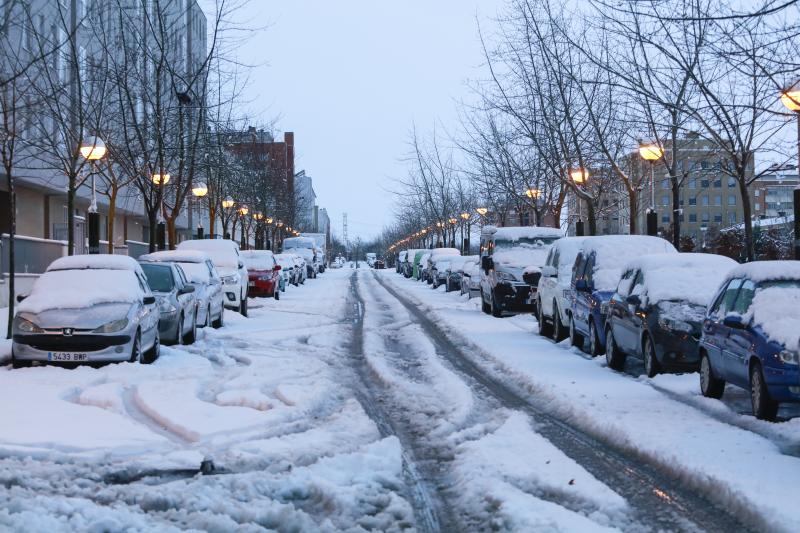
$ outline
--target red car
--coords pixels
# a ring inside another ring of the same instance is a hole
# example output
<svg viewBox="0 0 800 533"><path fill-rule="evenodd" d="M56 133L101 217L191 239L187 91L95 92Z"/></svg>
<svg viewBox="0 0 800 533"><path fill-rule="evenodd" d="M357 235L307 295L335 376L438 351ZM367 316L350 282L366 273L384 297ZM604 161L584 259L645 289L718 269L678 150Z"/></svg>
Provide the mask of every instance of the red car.
<svg viewBox="0 0 800 533"><path fill-rule="evenodd" d="M281 267L276 261L272 252L267 250L249 250L240 252L240 256L244 263L247 269L249 279L248 296L253 297L273 297L280 300L280 273Z"/></svg>

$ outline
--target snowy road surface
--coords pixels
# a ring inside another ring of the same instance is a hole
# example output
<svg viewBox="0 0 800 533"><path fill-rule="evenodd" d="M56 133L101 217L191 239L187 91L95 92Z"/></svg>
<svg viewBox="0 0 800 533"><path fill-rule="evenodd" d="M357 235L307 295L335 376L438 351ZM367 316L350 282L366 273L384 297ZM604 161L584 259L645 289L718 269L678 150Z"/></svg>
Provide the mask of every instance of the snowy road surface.
<svg viewBox="0 0 800 533"><path fill-rule="evenodd" d="M695 375L640 378L635 369L619 374L565 346L539 338L530 315L499 320L480 313L476 302L397 276L393 271L333 270L283 294L282 300L254 299L249 320L228 312L224 329L202 331L195 346L165 348L154 365L117 364L99 368L0 368L0 530L39 531L198 530L359 531L363 530L480 531L666 531L796 530L799 520L793 489L800 474L800 417L772 425L741 414L741 396L721 402L699 398Z"/></svg>

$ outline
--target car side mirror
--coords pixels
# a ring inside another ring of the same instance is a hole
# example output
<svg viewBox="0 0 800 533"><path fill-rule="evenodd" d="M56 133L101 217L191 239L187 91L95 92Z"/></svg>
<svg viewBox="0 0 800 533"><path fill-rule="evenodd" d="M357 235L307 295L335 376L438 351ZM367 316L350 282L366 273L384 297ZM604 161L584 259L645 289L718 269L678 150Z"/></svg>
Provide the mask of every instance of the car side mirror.
<svg viewBox="0 0 800 533"><path fill-rule="evenodd" d="M187 294L195 292L196 288L192 285L186 285L180 290L180 294Z"/></svg>
<svg viewBox="0 0 800 533"><path fill-rule="evenodd" d="M244 263L241 261L239 261L238 264L238 268L240 269L244 268Z"/></svg>
<svg viewBox="0 0 800 533"><path fill-rule="evenodd" d="M724 317L723 321L723 325L730 328L737 329L745 329L745 324L740 315L731 314Z"/></svg>
<svg viewBox="0 0 800 533"><path fill-rule="evenodd" d="M27 297L27 295L22 294L18 294L16 297L16 301L19 303L26 299Z"/></svg>
<svg viewBox="0 0 800 533"><path fill-rule="evenodd" d="M632 294L632 295L627 296L626 301L629 305L637 306L637 307L641 305L641 299L639 295Z"/></svg>
<svg viewBox="0 0 800 533"><path fill-rule="evenodd" d="M579 292L589 292L589 285L585 279L578 279L575 283L575 290Z"/></svg>
<svg viewBox="0 0 800 533"><path fill-rule="evenodd" d="M283 269L282 268L281 265L276 265L274 269L275 271L279 271Z"/></svg>
<svg viewBox="0 0 800 533"><path fill-rule="evenodd" d="M493 259L489 256L483 256L481 259L481 268L486 272L487 272L495 267L494 266Z"/></svg>
<svg viewBox="0 0 800 533"><path fill-rule="evenodd" d="M155 296L149 295L151 296L144 296L143 300L143 304L146 305L151 305L156 303L156 299Z"/></svg>

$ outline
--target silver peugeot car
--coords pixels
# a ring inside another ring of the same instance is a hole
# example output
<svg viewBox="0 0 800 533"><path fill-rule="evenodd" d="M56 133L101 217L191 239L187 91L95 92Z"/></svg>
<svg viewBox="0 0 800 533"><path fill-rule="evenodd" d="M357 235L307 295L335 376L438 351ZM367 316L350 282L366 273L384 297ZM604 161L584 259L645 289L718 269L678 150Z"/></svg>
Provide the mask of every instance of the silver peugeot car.
<svg viewBox="0 0 800 533"><path fill-rule="evenodd" d="M34 362L93 363L128 361L146 363L154 362L160 354L159 313L155 298L148 285L144 272L135 260L126 256L102 255L81 255L59 258L36 280L29 295L18 297L19 304L13 322L12 364L14 368L29 366Z"/></svg>
<svg viewBox="0 0 800 533"><path fill-rule="evenodd" d="M160 322L159 329L161 340L166 344L191 344L195 342L198 318L198 308L195 296L195 287L189 283L180 267L171 262L149 262L140 260L140 264L147 278L150 288L156 297L160 313Z"/></svg>

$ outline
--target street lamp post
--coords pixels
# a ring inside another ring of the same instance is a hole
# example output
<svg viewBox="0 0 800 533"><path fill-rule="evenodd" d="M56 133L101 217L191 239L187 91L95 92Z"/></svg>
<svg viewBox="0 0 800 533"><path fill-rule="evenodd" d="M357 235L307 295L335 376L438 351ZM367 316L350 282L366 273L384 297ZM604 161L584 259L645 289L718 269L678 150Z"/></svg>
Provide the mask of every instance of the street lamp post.
<svg viewBox="0 0 800 533"><path fill-rule="evenodd" d="M470 248L470 227L469 220L471 216L469 212L464 212L459 215L463 221L462 224L462 255L468 255Z"/></svg>
<svg viewBox="0 0 800 533"><path fill-rule="evenodd" d="M797 170L800 175L800 82L791 88L783 92L781 96L781 101L787 108L795 113L797 120L797 138L798 160ZM794 226L794 243L793 247L795 259L800 259L800 187L796 187L793 192Z"/></svg>
<svg viewBox="0 0 800 533"><path fill-rule="evenodd" d="M534 226L538 226L539 224L537 212L536 205L541 194L540 190L536 188L530 188L525 191L526 196L532 201L533 213L534 214L533 223Z"/></svg>
<svg viewBox="0 0 800 533"><path fill-rule="evenodd" d="M249 230L247 222L247 216L249 212L249 208L245 205L243 205L239 208L238 212L240 216L241 228L241 246L240 246L242 250L247 250L248 244L248 232Z"/></svg>
<svg viewBox="0 0 800 533"><path fill-rule="evenodd" d="M648 144L640 144L639 149L639 153L642 159L648 162L650 166L650 207L647 213L647 234L653 236L657 235L658 223L657 215L655 207L655 192L654 169L655 162L662 158L664 154L663 149L657 144L652 143Z"/></svg>
<svg viewBox="0 0 800 533"><path fill-rule="evenodd" d="M92 191L91 203L88 210L89 254L100 254L99 232L99 215L97 211L97 204L95 178L95 162L105 157L107 150L103 141L99 137L94 137L86 140L81 146L80 151L81 155L90 163L90 167ZM109 235L109 240L113 237Z"/></svg>
<svg viewBox="0 0 800 533"><path fill-rule="evenodd" d="M202 225L202 218L201 199L208 194L208 187L203 183L197 183L192 189L192 194L198 199L197 203L198 207L197 220L198 220L197 229L197 239L204 239L204 229ZM214 230L210 227L210 231Z"/></svg>
<svg viewBox="0 0 800 533"><path fill-rule="evenodd" d="M226 239L230 239L231 235L228 231L227 225L230 220L230 214L226 212L223 219L223 237ZM235 202L230 196L225 199L221 201L221 207L226 211L230 209L235 206Z"/></svg>
<svg viewBox="0 0 800 533"><path fill-rule="evenodd" d="M582 168L578 168L570 171L570 176L573 182L578 188L589 179L589 174L587 170ZM582 199L578 193L576 196L576 201L578 205L578 219L575 226L575 232L576 236L584 236L585 232L584 225L582 218Z"/></svg>
<svg viewBox="0 0 800 533"><path fill-rule="evenodd" d="M164 204L163 200L164 194L164 188L171 178L170 173L156 173L152 175L152 181L159 189L159 198L157 231L156 235L157 241L157 246L158 250L166 250L166 227L164 213Z"/></svg>

